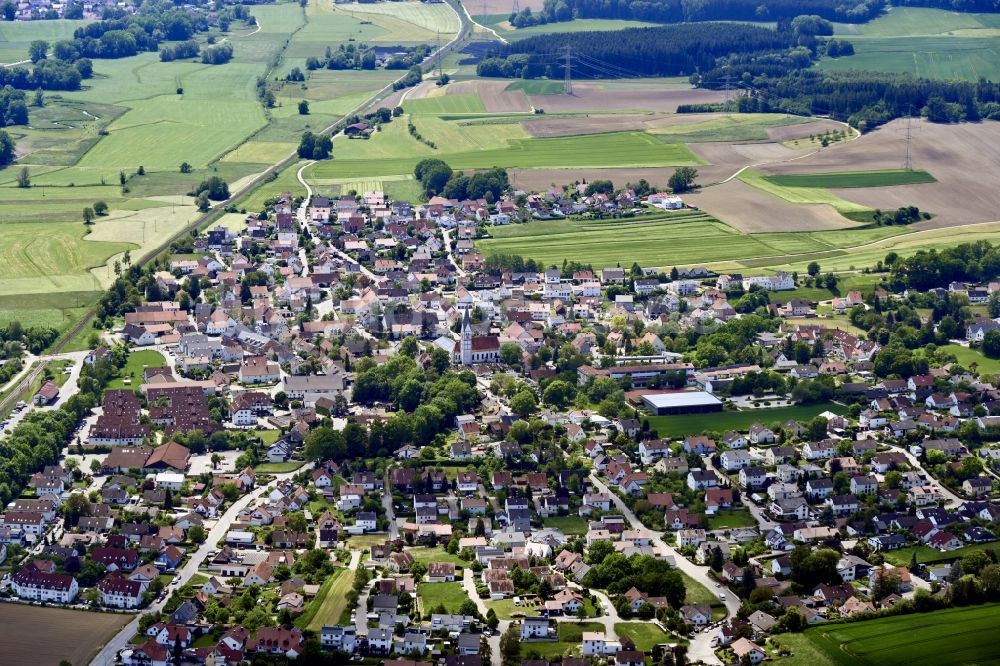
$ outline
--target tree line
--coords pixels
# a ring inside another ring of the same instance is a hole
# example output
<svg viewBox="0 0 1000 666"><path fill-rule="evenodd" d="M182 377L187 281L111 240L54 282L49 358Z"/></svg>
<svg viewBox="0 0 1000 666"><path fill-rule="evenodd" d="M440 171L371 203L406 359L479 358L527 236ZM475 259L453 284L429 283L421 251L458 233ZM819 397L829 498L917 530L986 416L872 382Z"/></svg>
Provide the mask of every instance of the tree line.
<svg viewBox="0 0 1000 666"><path fill-rule="evenodd" d="M715 69L718 60L738 54L750 62L770 58L802 43L806 44L800 66L811 65L815 39L809 36L801 36L790 30L777 30L753 25L726 23L696 23L671 26L543 35L515 41L501 47L494 57L486 58L477 65L477 73L481 76L535 78L539 77L560 78L565 75L563 57L551 55L567 52L581 55L571 60L572 76L579 78L607 78L610 72L640 76L666 76L689 75L695 72Z"/></svg>
<svg viewBox="0 0 1000 666"><path fill-rule="evenodd" d="M420 182L428 196L442 195L447 198L460 200L485 198L490 203L497 201L509 185L509 178L505 169L497 167L468 176L461 172L454 172L452 168L442 160L434 158L427 158L419 162L414 168L414 176Z"/></svg>
<svg viewBox="0 0 1000 666"><path fill-rule="evenodd" d="M0 68L0 86L8 86L20 90L52 90L67 91L78 90L83 79L91 78L93 72L91 60L84 58L73 63L56 59L39 60L31 69L21 66L4 68Z"/></svg>
<svg viewBox="0 0 1000 666"><path fill-rule="evenodd" d="M703 0L545 0L543 9L535 14L528 8L510 15L510 23L518 28L547 23L569 21L579 18L620 19L667 23L682 23L708 21L773 21L805 14L817 15L831 21L863 24L881 14L885 6L884 0L857 0L844 2L837 0L716 0L709 2Z"/></svg>

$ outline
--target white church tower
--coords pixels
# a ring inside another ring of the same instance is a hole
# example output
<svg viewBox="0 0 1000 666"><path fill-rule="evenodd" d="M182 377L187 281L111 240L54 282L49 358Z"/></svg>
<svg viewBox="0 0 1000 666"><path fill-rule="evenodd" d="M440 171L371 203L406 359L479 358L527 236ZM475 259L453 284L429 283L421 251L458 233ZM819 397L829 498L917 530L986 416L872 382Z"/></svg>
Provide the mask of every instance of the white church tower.
<svg viewBox="0 0 1000 666"><path fill-rule="evenodd" d="M473 344L473 332L470 319L469 311L467 308L464 314L461 333L460 352L461 363L470 367L473 363L473 354L472 350Z"/></svg>

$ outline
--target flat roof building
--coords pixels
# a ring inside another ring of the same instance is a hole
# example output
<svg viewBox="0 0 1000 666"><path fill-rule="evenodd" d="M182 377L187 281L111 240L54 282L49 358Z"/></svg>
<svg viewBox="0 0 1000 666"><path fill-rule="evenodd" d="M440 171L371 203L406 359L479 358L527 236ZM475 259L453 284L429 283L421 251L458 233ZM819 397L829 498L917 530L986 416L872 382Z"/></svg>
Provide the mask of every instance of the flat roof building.
<svg viewBox="0 0 1000 666"><path fill-rule="evenodd" d="M714 412L723 411L723 402L710 393L702 391L682 391L684 392L653 394L644 394L640 396L643 402L656 415L660 416L665 415L688 414Z"/></svg>

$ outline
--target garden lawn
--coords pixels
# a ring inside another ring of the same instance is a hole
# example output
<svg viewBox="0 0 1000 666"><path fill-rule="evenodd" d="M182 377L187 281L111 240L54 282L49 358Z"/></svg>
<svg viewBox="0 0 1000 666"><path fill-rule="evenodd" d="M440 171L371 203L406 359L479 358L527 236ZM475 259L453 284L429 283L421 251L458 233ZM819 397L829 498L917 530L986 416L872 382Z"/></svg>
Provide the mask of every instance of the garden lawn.
<svg viewBox="0 0 1000 666"><path fill-rule="evenodd" d="M688 604L707 604L712 607L713 621L720 619L725 616L725 608L723 603L719 600L714 592L681 571L681 575L684 581L686 589L685 602Z"/></svg>
<svg viewBox="0 0 1000 666"><path fill-rule="evenodd" d="M580 516L566 515L568 516L552 516L544 519L543 523L545 527L558 529L568 536L582 535L587 533L588 524L586 519Z"/></svg>
<svg viewBox="0 0 1000 666"><path fill-rule="evenodd" d="M450 562L459 567L467 567L469 563L462 560L456 555L449 554L443 547L415 547L408 550L414 558L414 561L426 565L431 562Z"/></svg>
<svg viewBox="0 0 1000 666"><path fill-rule="evenodd" d="M714 530L721 529L745 527L757 527L757 522L746 508L741 509L719 510L715 514L708 517L709 525L709 529Z"/></svg>
<svg viewBox="0 0 1000 666"><path fill-rule="evenodd" d="M274 463L263 463L253 468L256 473L281 474L291 472L297 470L305 463L301 461L286 461L288 462Z"/></svg>
<svg viewBox="0 0 1000 666"><path fill-rule="evenodd" d="M658 431L660 437L680 437L707 432L725 432L729 430L747 430L752 423L772 424L794 419L801 422L810 420L824 411L830 411L838 414L844 411L843 407L830 402L788 407L765 408L741 411L726 411L717 413L671 416L649 416L650 427Z"/></svg>
<svg viewBox="0 0 1000 666"><path fill-rule="evenodd" d="M485 602L488 608L492 608L500 620L511 620L514 613L519 613L525 616L539 616L538 609L531 607L515 606L512 599L503 599L505 600L489 601Z"/></svg>
<svg viewBox="0 0 1000 666"><path fill-rule="evenodd" d="M897 566L908 566L912 560L914 551L917 555L918 564L928 564L959 559L972 552L982 550L995 550L1000 551L1000 543L996 542L968 545L952 551L943 552L931 547L922 545L909 547L885 552L885 560Z"/></svg>
<svg viewBox="0 0 1000 666"><path fill-rule="evenodd" d="M424 616L435 611L440 605L444 606L446 614L457 614L463 603L470 600L460 582L424 583L418 585L417 595L421 602L421 611Z"/></svg>
<svg viewBox="0 0 1000 666"><path fill-rule="evenodd" d="M582 633L587 632L603 631L603 624L583 622L579 623L571 622L559 622L558 627L558 640L553 642L521 642L521 655L529 655L535 651L543 658L553 658L563 655L568 651L579 647L582 643Z"/></svg>
<svg viewBox="0 0 1000 666"><path fill-rule="evenodd" d="M676 642L671 635L666 633L658 626L651 622L622 622L615 624L614 629L619 638L627 636L635 643L637 649L644 652L650 652L655 645L668 642Z"/></svg>
<svg viewBox="0 0 1000 666"><path fill-rule="evenodd" d="M334 625L341 622L341 616L347 612L347 596L354 582L355 575L353 571L345 569L339 569L322 585L316 597L300 618L295 622L296 626L304 627L317 632L324 626Z"/></svg>
<svg viewBox="0 0 1000 666"><path fill-rule="evenodd" d="M148 367L161 367L166 366L166 360L160 352L153 350L142 350L140 351L132 351L129 355L126 365L120 372L120 376L110 381L107 388L112 389L128 388L133 391L143 383L143 372ZM128 377L132 382L128 385L123 382Z"/></svg>
<svg viewBox="0 0 1000 666"><path fill-rule="evenodd" d="M996 663L997 653L996 620L1000 605L990 604L979 606L947 609L930 613L919 613L846 624L815 627L806 631L804 635L834 663L845 666L905 666L927 662L929 656L933 655L932 661L937 666Z"/></svg>

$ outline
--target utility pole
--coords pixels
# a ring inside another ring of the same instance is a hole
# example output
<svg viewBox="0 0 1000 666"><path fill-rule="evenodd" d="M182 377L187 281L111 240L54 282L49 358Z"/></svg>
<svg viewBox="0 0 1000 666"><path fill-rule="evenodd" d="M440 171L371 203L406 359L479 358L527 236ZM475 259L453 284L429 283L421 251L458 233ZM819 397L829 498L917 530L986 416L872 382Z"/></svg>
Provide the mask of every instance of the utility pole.
<svg viewBox="0 0 1000 666"><path fill-rule="evenodd" d="M912 170L911 148L912 130L911 121L912 123L912 107L908 112L906 119L905 132L905 148L904 169L908 171Z"/></svg>
<svg viewBox="0 0 1000 666"><path fill-rule="evenodd" d="M573 95L571 72L571 46L567 45L566 49L564 71L564 81L565 93L569 95Z"/></svg>
<svg viewBox="0 0 1000 666"><path fill-rule="evenodd" d="M730 91L731 93L730 84L730 75L727 70L727 72L724 78L724 96L725 94L724 110L726 113L730 113Z"/></svg>
<svg viewBox="0 0 1000 666"><path fill-rule="evenodd" d="M437 34L437 54L438 76L439 81L442 76L441 54L440 33L439 29L436 34Z"/></svg>

